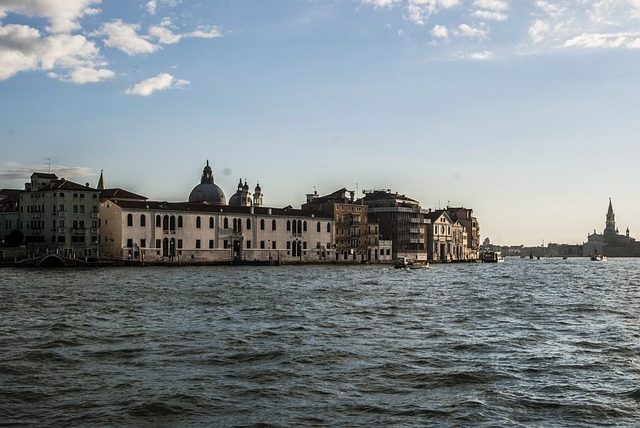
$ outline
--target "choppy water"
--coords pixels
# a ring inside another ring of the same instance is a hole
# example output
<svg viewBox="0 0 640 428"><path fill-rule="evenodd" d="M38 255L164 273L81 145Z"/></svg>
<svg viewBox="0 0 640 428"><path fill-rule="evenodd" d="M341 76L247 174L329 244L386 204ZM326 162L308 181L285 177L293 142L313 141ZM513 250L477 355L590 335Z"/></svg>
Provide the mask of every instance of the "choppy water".
<svg viewBox="0 0 640 428"><path fill-rule="evenodd" d="M422 271L401 271L383 266L338 266L119 268L87 270L54 270L0 269L0 424L43 426L103 425L116 426L552 426L637 425L640 420L640 259L614 259L599 263L582 259L510 260L503 264L436 265Z"/></svg>

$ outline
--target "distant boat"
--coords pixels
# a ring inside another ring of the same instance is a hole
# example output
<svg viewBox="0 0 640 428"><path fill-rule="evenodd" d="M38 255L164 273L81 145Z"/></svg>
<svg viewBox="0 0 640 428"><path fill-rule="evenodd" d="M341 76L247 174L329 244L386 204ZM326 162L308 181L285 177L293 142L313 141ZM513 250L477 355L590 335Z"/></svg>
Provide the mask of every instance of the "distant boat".
<svg viewBox="0 0 640 428"><path fill-rule="evenodd" d="M482 253L482 261L488 263L499 263L504 262L504 259L500 252L494 251L486 251Z"/></svg>
<svg viewBox="0 0 640 428"><path fill-rule="evenodd" d="M413 269L419 269L428 268L429 264L425 262L414 260L410 260L405 257L399 257L394 263L394 268Z"/></svg>
<svg viewBox="0 0 640 428"><path fill-rule="evenodd" d="M607 257L603 255L597 255L597 254L589 258L593 261L606 261L607 259Z"/></svg>

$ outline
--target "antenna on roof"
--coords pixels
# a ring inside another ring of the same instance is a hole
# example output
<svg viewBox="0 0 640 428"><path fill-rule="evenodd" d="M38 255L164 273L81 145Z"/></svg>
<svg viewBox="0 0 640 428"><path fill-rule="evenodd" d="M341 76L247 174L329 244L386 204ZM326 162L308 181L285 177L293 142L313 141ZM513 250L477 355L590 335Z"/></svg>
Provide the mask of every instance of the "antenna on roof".
<svg viewBox="0 0 640 428"><path fill-rule="evenodd" d="M51 158L49 157L44 159L47 160L48 168L48 173L52 172L51 171Z"/></svg>

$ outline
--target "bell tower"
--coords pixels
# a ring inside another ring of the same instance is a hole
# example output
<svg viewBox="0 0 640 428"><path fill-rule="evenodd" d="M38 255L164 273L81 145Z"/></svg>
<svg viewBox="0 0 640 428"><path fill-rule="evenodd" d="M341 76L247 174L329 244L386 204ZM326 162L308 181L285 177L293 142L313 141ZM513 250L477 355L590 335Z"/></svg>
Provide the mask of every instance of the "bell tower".
<svg viewBox="0 0 640 428"><path fill-rule="evenodd" d="M616 235L615 220L615 215L612 206L611 198L610 197L608 210L606 216L606 226L604 231L603 234L609 236Z"/></svg>

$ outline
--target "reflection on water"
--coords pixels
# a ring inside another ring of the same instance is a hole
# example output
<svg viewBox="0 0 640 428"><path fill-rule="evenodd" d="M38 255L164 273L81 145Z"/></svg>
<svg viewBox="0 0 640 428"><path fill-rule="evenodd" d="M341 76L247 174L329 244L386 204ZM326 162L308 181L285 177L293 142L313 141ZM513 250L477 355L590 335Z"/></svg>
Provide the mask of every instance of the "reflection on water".
<svg viewBox="0 0 640 428"><path fill-rule="evenodd" d="M640 259L613 259L599 264L582 259L507 260L504 264L433 265L429 270L400 271L386 266L336 266L125 268L85 270L0 269L0 420L7 424L52 425L319 425L377 426L472 425L634 425L640 416Z"/></svg>

